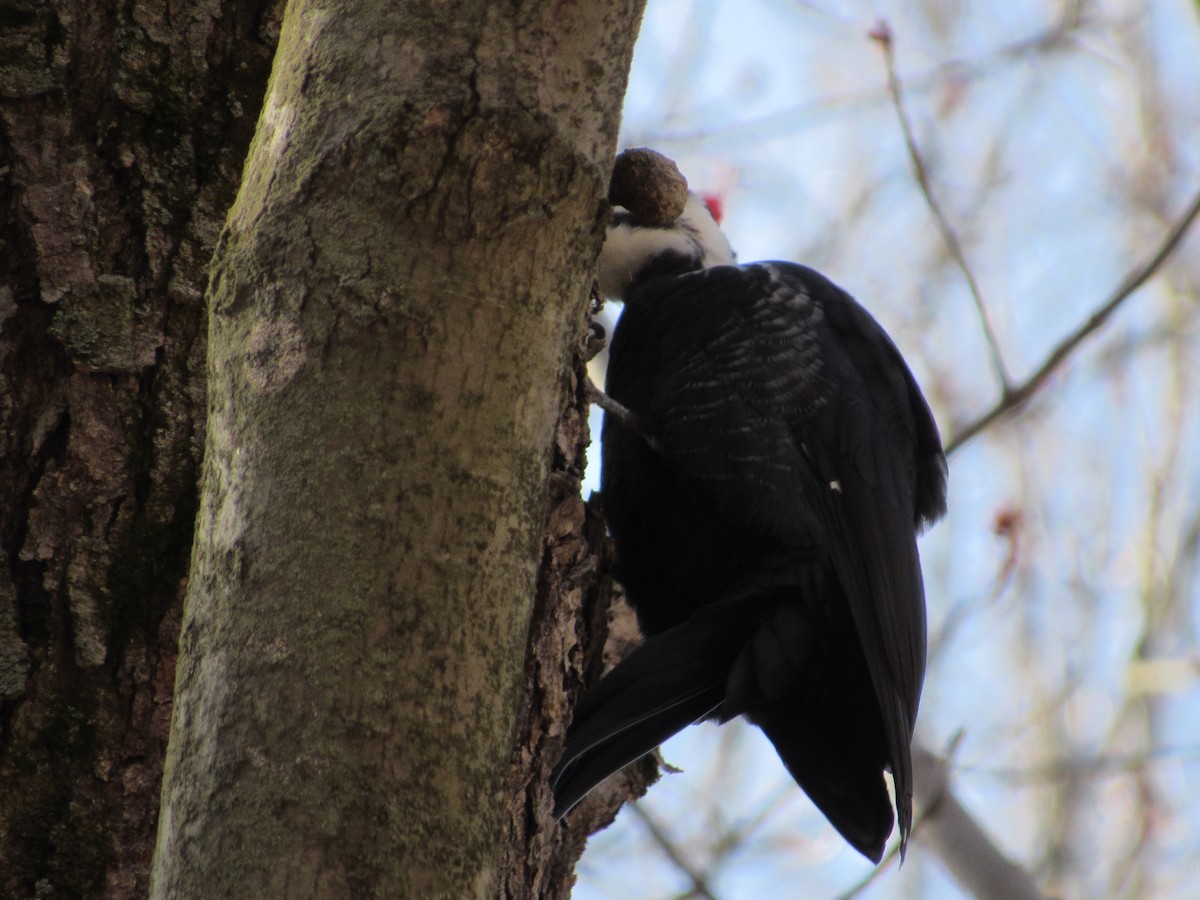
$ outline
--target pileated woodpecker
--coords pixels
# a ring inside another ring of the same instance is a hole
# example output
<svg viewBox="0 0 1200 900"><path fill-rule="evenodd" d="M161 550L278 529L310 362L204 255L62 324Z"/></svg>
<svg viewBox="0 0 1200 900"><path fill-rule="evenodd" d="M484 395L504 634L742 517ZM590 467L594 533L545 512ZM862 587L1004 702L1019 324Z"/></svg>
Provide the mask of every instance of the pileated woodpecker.
<svg viewBox="0 0 1200 900"><path fill-rule="evenodd" d="M894 821L883 771L892 772L903 853L911 827L912 769L910 748L925 668L926 636L924 597L916 535L946 511L946 463L936 423L908 367L888 335L852 297L812 269L785 261L735 265L731 247L701 199L693 193L675 224L649 228L621 207L614 210L600 262L599 283L606 296L626 302L611 343L606 392L624 411L606 411L602 433L603 513L617 549L617 572L647 640L577 703L562 759L552 775L556 815L562 817L596 785L691 723L744 716L767 734L793 778L852 847L878 863Z"/></svg>

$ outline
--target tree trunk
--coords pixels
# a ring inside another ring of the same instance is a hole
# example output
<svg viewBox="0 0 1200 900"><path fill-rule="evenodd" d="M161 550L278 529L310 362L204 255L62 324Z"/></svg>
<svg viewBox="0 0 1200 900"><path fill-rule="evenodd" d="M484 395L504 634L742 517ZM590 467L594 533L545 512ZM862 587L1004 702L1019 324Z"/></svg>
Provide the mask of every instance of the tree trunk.
<svg viewBox="0 0 1200 900"><path fill-rule="evenodd" d="M602 207L640 3L415 4L295 1L288 8L260 124L214 265L210 297L208 435L200 512L184 621L152 893L156 896L492 896L503 881L497 872L519 692L543 533L556 424L567 398L572 350L585 330L590 274L603 232Z"/></svg>
<svg viewBox="0 0 1200 900"><path fill-rule="evenodd" d="M234 192L266 80L276 31L270 2L150 3L38 2L6 2L0 20L0 552L0 893L4 897L145 897L155 830L181 602L196 505L196 481L203 433L204 289L213 243Z"/></svg>
<svg viewBox="0 0 1200 900"><path fill-rule="evenodd" d="M334 484L284 470L273 486L302 485L297 526L278 548L242 541L241 573L253 591L233 613L261 612L287 590L260 591L259 578L287 552L322 560L368 593L315 602L321 577L295 591L289 626L261 623L262 682L231 686L293 710L340 664L347 680L321 728L294 721L286 755L243 759L301 780L335 734L369 757L360 768L315 772L313 781L349 780L363 803L341 797L314 834L333 853L340 814L350 877L367 879L380 795L395 796L395 847L447 811L445 796L475 791L486 824L472 828L480 886L487 829L506 819L500 888L509 896L564 895L581 840L561 843L545 812L545 772L558 748L563 710L561 658L580 602L595 606L600 564L581 536L584 520L577 492L586 405L578 370L566 377L562 364L582 322L584 273L598 242L596 202L606 175L639 3L614 10L595 2L558 11L477 5L454 20L358 24L360 59L338 60L322 37L291 57L292 101L271 109L275 143L259 145L279 174L305 157L312 163L287 190L266 187L254 166L240 210L262 209L258 243L232 230L226 250L252 262L244 277L224 258L222 359L244 354L217 396L228 463L234 387L252 425L282 428L293 444L269 452L299 458L318 445L337 455L334 474L365 499L324 503ZM0 896L146 897L204 432L207 264L239 179L278 33L282 2L7 4L0 30L0 553ZM534 562L540 553L538 645L530 645L521 735L506 794L501 727L511 724ZM352 395L337 407L286 408L288 392L319 380ZM356 626L366 628L352 666L328 646L301 671L295 640L347 641ZM553 417L568 381L575 389L554 438L553 515L538 542ZM299 285L286 209L310 225L312 285ZM327 37L347 13L311 7L303 34ZM330 141L280 161L270 151L297 152L297 133ZM263 503L265 481L221 483ZM355 445L373 414L375 458ZM489 746L490 761L455 762L476 743ZM303 447L298 418L323 429ZM439 662L466 672L459 694ZM431 584L444 575L477 596ZM412 758L435 758L430 770L408 769ZM447 596L429 623L416 614ZM440 751L427 743L436 728L446 729ZM413 857L416 874L440 848ZM479 494L479 506L458 502L455 493ZM474 440L497 448L483 460ZM442 661L440 646L461 643Z"/></svg>

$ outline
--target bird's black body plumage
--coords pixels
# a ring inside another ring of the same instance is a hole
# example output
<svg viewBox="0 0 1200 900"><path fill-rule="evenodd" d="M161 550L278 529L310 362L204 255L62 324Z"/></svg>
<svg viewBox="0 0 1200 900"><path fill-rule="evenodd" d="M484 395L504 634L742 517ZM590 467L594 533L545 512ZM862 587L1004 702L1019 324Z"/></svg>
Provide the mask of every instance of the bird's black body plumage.
<svg viewBox="0 0 1200 900"><path fill-rule="evenodd" d="M853 846L877 862L894 823L883 771L893 771L902 840L910 829L912 785L910 746L925 667L925 609L916 533L945 510L946 468L936 424L908 368L884 330L849 295L811 269L786 262L718 266L666 277L633 278L611 345L606 393L637 416L637 426L606 413L602 436L602 494L605 518L616 545L618 574L647 641L580 700L554 780L557 813L562 814L598 783L693 721L744 716L763 730L800 786Z"/></svg>

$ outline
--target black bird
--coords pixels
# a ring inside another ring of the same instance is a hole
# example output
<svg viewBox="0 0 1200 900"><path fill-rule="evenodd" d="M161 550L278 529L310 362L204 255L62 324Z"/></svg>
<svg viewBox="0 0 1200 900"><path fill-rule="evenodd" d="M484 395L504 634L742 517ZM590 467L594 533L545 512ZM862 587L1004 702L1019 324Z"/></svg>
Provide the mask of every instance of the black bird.
<svg viewBox="0 0 1200 900"><path fill-rule="evenodd" d="M617 572L647 640L582 698L574 712L562 760L552 775L556 816L563 816L596 785L691 723L744 716L767 734L793 778L850 844L878 863L894 821L883 771L892 772L903 854L911 826L912 768L910 748L925 668L926 636L924 597L916 535L946 511L946 463L936 423L908 367L887 334L852 297L812 269L782 261L733 266L734 253L701 198L691 194L683 216L671 227L645 227L621 207L613 215L600 263L600 289L626 303L611 343L606 392L627 413L606 412L602 433L602 495L605 518L617 549Z"/></svg>

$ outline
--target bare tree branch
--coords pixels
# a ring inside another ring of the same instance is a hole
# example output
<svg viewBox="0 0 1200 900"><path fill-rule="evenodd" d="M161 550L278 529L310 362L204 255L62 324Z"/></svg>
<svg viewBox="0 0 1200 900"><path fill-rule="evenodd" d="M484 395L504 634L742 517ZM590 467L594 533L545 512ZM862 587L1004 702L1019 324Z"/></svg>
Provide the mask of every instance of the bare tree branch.
<svg viewBox="0 0 1200 900"><path fill-rule="evenodd" d="M1112 314L1147 281L1152 277L1184 238L1200 211L1200 191L1197 191L1182 215L1170 229L1157 249L1147 260L1127 273L1108 298L1073 332L1061 341L1048 355L1039 367L1024 382L1007 390L992 408L959 430L945 444L946 454L950 455L997 420L1026 403L1086 338L1103 326Z"/></svg>
<svg viewBox="0 0 1200 900"><path fill-rule="evenodd" d="M633 803L627 807L635 816L641 820L656 843L670 860L692 883L691 894L708 900L718 900L708 884L706 875L695 868L686 858L681 850L656 820L639 804Z"/></svg>
<svg viewBox="0 0 1200 900"><path fill-rule="evenodd" d="M956 883L979 900L1042 900L1043 896L1030 876L997 848L985 831L956 799L949 785L949 765L946 760L915 744L913 750L915 792L921 817L920 841L934 852Z"/></svg>
<svg viewBox="0 0 1200 900"><path fill-rule="evenodd" d="M923 197L939 228L946 246L955 262L963 274L972 297L997 378L1005 395L1009 392L1010 381L992 325L977 281L967 261L959 239L933 192L924 159L916 140L905 105L903 89L895 65L893 36L889 23L881 20L871 32L871 37L882 47L887 73L889 93L900 124L911 163Z"/></svg>

